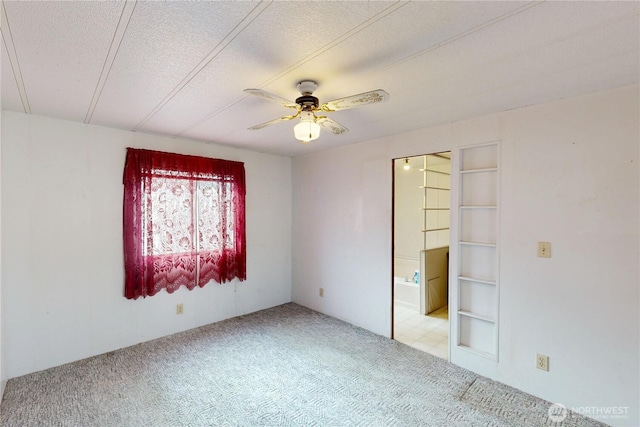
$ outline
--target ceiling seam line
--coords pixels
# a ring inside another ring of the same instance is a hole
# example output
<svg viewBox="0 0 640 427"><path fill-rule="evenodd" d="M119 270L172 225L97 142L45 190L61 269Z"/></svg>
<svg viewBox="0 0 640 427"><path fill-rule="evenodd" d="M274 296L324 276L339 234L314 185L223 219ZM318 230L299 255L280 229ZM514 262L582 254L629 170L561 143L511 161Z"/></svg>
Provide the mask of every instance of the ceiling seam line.
<svg viewBox="0 0 640 427"><path fill-rule="evenodd" d="M126 0L123 8L108 51L97 83L88 109L83 123L90 123L102 93L105 86L118 53L120 47L123 40L137 4L137 0ZM127 20L123 25L123 18Z"/></svg>
<svg viewBox="0 0 640 427"><path fill-rule="evenodd" d="M520 80L499 86L493 89L488 89L481 92L470 96L469 98L479 98L481 99L489 94L494 93L525 84L526 84L532 80L524 80ZM583 68L586 66L603 63L601 60L592 61L594 60L568 68L570 69ZM537 75L532 81L538 81L545 78L545 76L551 76L555 75L559 72L555 70L547 73ZM607 56L607 59L620 57L628 55L630 53L635 53L638 51L634 50L620 53L609 56ZM536 105L536 103L533 103L511 108L505 111L515 110ZM582 95L590 95L591 93L587 92ZM559 97L558 101L565 99ZM449 102L446 104L451 104L454 102ZM622 85L626 86L627 84Z"/></svg>
<svg viewBox="0 0 640 427"><path fill-rule="evenodd" d="M588 27L574 32L563 37L558 37L529 49L518 53L503 57L498 60L484 64L488 66L495 66L507 61L513 60L525 56L529 55L531 51L539 50L542 47L549 47L571 39L579 35L592 32L598 29L604 28L627 20L633 18L640 16L639 12L626 15L615 17L601 24ZM524 83L525 79L520 81L511 83L507 85L499 87L500 89L514 87ZM478 97L483 96L487 94L496 92L498 89L490 89L473 96ZM613 55L613 57L619 57L631 52L623 52L625 53ZM588 64L593 64L588 62L587 64L579 65L579 67L583 67ZM556 72L546 73L550 75ZM523 107L515 107L516 109Z"/></svg>
<svg viewBox="0 0 640 427"><path fill-rule="evenodd" d="M139 122L132 130L137 131L148 121L154 116L172 99L192 80L203 70L239 35L256 19L262 14L271 3L271 1L259 1L261 2L231 30L214 48L209 54L194 67L180 83L173 88L166 97L152 109L150 113Z"/></svg>
<svg viewBox="0 0 640 427"><path fill-rule="evenodd" d="M624 15L612 18L609 20L602 23L581 29L565 35L561 37L557 37L544 43L537 45L536 46L512 55L504 56L498 60L494 61L496 63L500 63L515 58L527 55L531 52L539 49L543 47L549 47L574 38L580 35L587 34L625 21L629 19L640 17L640 13L631 13L633 14Z"/></svg>
<svg viewBox="0 0 640 427"><path fill-rule="evenodd" d="M487 97L487 95L504 91L504 89L516 87L527 83L526 79L521 81L501 85L491 89L486 89L469 97L472 99L482 99ZM444 106L452 106L459 102L460 100L470 98L468 97L460 98L450 99L445 102L433 106L424 112L436 111ZM488 113L489 115L504 112L508 112L537 105L540 105L534 101L534 103L511 107L505 110L498 110ZM586 63L582 65L574 66L573 68L577 67L582 68L586 65L597 64L602 62L598 60ZM631 53L635 53L636 49L632 51L628 51L624 53L612 56L615 58ZM471 118L473 118L475 113L465 116L464 120ZM592 92L584 93L579 96L587 96L592 94ZM557 73L555 71L545 74L547 75L553 75ZM537 76L536 81L540 80L542 76ZM555 101L560 101L566 98L559 98ZM624 84L621 86L627 86L630 84ZM621 87L620 85L615 87Z"/></svg>
<svg viewBox="0 0 640 427"><path fill-rule="evenodd" d="M575 31L572 33L563 37L557 37L543 44L522 52L502 58L498 61L486 64L496 64L516 58L527 55L532 50L537 50L542 46L546 47L551 46L582 34L591 32L598 29L603 28L640 16L640 13L633 13L612 18L601 24L595 25ZM486 96L503 90L506 88L512 88L526 83L526 80L522 80L514 82L491 89L486 89L479 93L472 96L472 98L481 98ZM431 108L435 111L443 106L453 105L464 98L456 98L439 105ZM517 110L532 105L536 103L508 108L506 111ZM631 51L614 55L616 58L632 52ZM545 75L555 75L555 71ZM588 63L579 66L591 65L593 63ZM541 79L537 76L536 80ZM499 111L494 111L493 114Z"/></svg>
<svg viewBox="0 0 640 427"><path fill-rule="evenodd" d="M282 77L332 48L336 46L396 11L400 8L409 3L405 1L397 1L394 5L390 6L337 38L331 41L322 47L286 68L282 71L260 84L257 88L261 88ZM222 107L177 133L173 136L181 136L186 132L198 126L230 108L239 103L249 96L246 95Z"/></svg>
<svg viewBox="0 0 640 427"><path fill-rule="evenodd" d="M258 88L261 88L271 83L303 65L311 60L316 58L330 49L342 43L382 19L395 12L402 7L406 6L409 3L405 1L399 1L380 12L341 36L333 40L324 46L300 60L261 84Z"/></svg>
<svg viewBox="0 0 640 427"><path fill-rule="evenodd" d="M21 98L21 102L23 106L23 110L26 112L25 106L20 92L18 80L13 62L11 61L11 57L8 53L9 58L9 62L12 72L14 80L14 82ZM3 45L4 45L7 52L9 52L9 48L7 45L7 39L8 38L4 37L4 31L3 34Z"/></svg>
<svg viewBox="0 0 640 427"><path fill-rule="evenodd" d="M239 103L248 97L248 95L245 95L240 98L220 108L214 112L200 120L173 135L177 137L182 137L183 133L188 131L195 127L196 127L209 120L224 111L230 108Z"/></svg>
<svg viewBox="0 0 640 427"><path fill-rule="evenodd" d="M484 23L463 32L459 34L420 51L414 53L406 57L380 68L382 70L394 67L404 63L422 55L448 45L498 23L528 10L543 3L545 0L536 0L492 19Z"/></svg>
<svg viewBox="0 0 640 427"><path fill-rule="evenodd" d="M31 114L31 110L27 95L25 83L22 74L14 42L9 23L4 1L2 3L2 24L0 28L2 32L4 44L7 50L7 52L17 88L23 105L24 112L27 114ZM5 35L5 27L7 32Z"/></svg>

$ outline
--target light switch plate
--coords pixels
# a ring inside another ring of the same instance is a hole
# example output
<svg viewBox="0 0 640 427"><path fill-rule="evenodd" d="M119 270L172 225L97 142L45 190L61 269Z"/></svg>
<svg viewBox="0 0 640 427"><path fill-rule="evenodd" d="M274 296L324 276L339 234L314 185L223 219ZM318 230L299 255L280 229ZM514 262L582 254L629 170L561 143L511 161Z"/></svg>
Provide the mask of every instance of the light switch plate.
<svg viewBox="0 0 640 427"><path fill-rule="evenodd" d="M549 242L538 242L538 246L537 255L538 257L549 258L551 257L551 243Z"/></svg>

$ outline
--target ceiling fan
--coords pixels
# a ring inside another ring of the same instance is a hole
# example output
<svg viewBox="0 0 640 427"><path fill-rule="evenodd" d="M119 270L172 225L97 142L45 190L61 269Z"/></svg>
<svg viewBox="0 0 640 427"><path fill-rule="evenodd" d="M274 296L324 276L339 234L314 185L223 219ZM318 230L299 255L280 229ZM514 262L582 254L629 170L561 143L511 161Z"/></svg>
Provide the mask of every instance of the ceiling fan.
<svg viewBox="0 0 640 427"><path fill-rule="evenodd" d="M363 106L369 104L387 101L390 96L385 90L379 89L338 99L320 104L318 98L312 95L319 85L314 81L307 80L297 83L297 88L302 94L293 102L268 92L258 89L245 89L244 92L266 99L296 110L295 114L281 117L249 128L249 130L257 130L273 124L294 119L300 117L300 122L294 128L295 138L305 143L318 139L321 127L325 130L337 135L347 132L347 128L324 115L319 115L315 113L328 113Z"/></svg>

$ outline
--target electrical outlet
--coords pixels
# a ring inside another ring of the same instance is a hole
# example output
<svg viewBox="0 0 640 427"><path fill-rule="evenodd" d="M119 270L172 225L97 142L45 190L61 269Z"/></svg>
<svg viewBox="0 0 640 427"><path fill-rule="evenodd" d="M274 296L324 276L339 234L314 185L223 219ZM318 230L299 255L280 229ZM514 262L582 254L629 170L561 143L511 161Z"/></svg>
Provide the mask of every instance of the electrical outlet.
<svg viewBox="0 0 640 427"><path fill-rule="evenodd" d="M545 355L540 354L536 354L536 366L537 368L545 371L549 371L549 357Z"/></svg>
<svg viewBox="0 0 640 427"><path fill-rule="evenodd" d="M176 312L178 315L183 314L183 303L179 303L176 308Z"/></svg>
<svg viewBox="0 0 640 427"><path fill-rule="evenodd" d="M538 242L538 246L537 255L538 257L551 258L551 243L549 242Z"/></svg>
<svg viewBox="0 0 640 427"><path fill-rule="evenodd" d="M322 297L324 296L324 290L323 288L319 288L319 296Z"/></svg>

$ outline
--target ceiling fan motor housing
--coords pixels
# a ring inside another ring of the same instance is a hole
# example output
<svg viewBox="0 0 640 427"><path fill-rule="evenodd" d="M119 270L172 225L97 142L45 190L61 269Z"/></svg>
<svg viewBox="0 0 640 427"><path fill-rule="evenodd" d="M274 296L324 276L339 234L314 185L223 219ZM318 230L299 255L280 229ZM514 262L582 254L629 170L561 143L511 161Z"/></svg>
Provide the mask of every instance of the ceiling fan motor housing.
<svg viewBox="0 0 640 427"><path fill-rule="evenodd" d="M301 92L302 96L298 97L295 102L302 107L302 111L313 111L317 109L319 105L319 102L317 97L312 96L312 94L317 88L317 82L309 80L305 80L297 83L297 89Z"/></svg>
<svg viewBox="0 0 640 427"><path fill-rule="evenodd" d="M296 86L299 92L303 95L311 95L316 90L318 85L315 81L307 80L303 80L305 81L300 81Z"/></svg>
<svg viewBox="0 0 640 427"><path fill-rule="evenodd" d="M303 111L312 111L317 109L319 105L319 101L317 97L310 95L302 95L294 101L301 106Z"/></svg>

